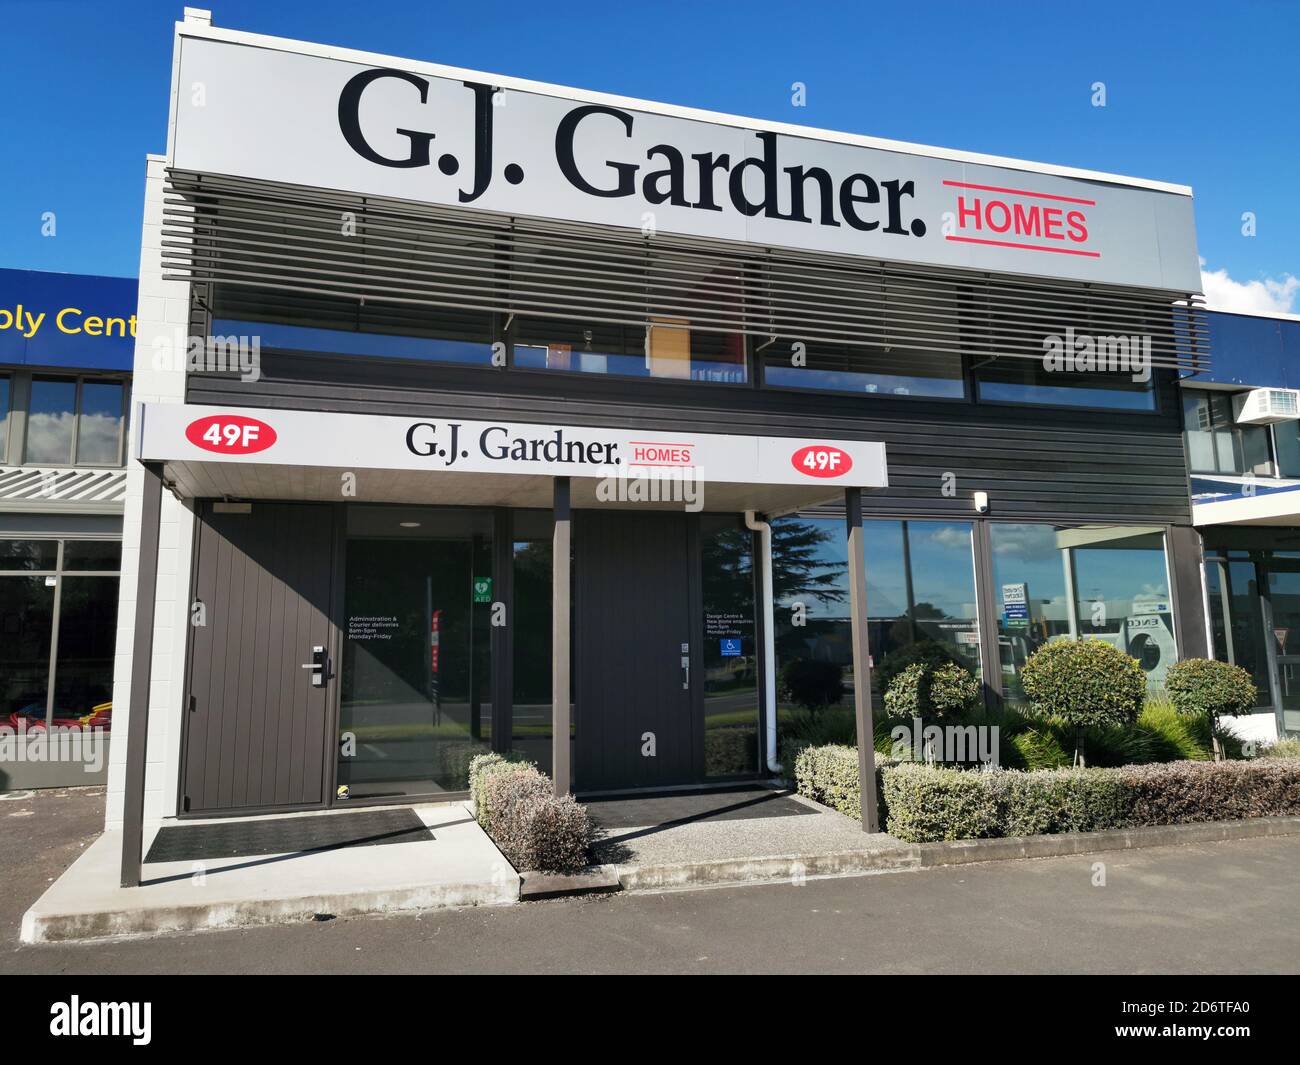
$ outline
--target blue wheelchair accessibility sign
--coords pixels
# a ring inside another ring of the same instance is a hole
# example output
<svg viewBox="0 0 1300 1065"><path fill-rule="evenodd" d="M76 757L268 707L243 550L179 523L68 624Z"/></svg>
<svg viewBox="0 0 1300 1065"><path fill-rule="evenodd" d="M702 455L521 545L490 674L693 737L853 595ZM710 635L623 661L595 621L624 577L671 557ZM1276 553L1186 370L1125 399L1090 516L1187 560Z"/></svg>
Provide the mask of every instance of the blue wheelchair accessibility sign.
<svg viewBox="0 0 1300 1065"><path fill-rule="evenodd" d="M725 657L741 655L741 639L735 639L724 638L720 640L721 655Z"/></svg>

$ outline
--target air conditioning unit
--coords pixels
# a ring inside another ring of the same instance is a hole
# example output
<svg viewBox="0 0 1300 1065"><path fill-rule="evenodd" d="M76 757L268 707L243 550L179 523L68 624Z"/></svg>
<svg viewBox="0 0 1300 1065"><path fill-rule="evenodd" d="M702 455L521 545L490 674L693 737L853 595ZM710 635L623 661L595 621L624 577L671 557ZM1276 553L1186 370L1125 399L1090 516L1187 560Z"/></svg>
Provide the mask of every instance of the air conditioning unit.
<svg viewBox="0 0 1300 1065"><path fill-rule="evenodd" d="M1235 418L1237 424L1265 425L1300 419L1300 391L1292 389L1259 388L1233 397Z"/></svg>

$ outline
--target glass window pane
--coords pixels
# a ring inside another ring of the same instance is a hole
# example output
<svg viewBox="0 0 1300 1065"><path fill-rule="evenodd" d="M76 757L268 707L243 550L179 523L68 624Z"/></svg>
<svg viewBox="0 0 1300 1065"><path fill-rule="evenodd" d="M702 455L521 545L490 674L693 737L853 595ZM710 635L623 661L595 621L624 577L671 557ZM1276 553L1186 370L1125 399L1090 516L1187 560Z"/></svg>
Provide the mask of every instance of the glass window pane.
<svg viewBox="0 0 1300 1065"><path fill-rule="evenodd" d="M536 539L519 539L513 545L513 568L516 632L528 636L513 640L513 714L511 748L534 762L545 772L551 772L553 727L551 679L552 627L552 541L539 526ZM520 512L516 512L515 532L528 534L522 527L527 523L519 521ZM551 516L538 514L549 525Z"/></svg>
<svg viewBox="0 0 1300 1065"><path fill-rule="evenodd" d="M875 346L841 345L809 343L796 350L794 340L781 339L763 349L764 383L776 387L841 391L890 396L912 396L959 399L965 396L961 356L953 353L897 349L891 350ZM802 354L801 365L793 362L795 354Z"/></svg>
<svg viewBox="0 0 1300 1065"><path fill-rule="evenodd" d="M1105 639L1139 660L1153 689L1163 685L1166 669L1176 659L1173 620L1161 531L1083 528L1062 531L1059 538L1072 552L1080 635Z"/></svg>
<svg viewBox="0 0 1300 1065"><path fill-rule="evenodd" d="M1058 527L1047 524L991 524L995 592L1000 602L998 629L1004 688L1008 702L1021 702L1024 697L1019 678L1026 660L1039 646L1058 638L1102 638L1140 661L1154 690L1159 687L1176 654L1162 533L1158 529L1125 527Z"/></svg>
<svg viewBox="0 0 1300 1065"><path fill-rule="evenodd" d="M704 760L706 777L725 777L757 773L759 766L758 654L755 641L752 534L737 517L705 514L701 520L704 628Z"/></svg>
<svg viewBox="0 0 1300 1065"><path fill-rule="evenodd" d="M1291 478L1300 477L1300 422L1290 421L1273 425L1279 476Z"/></svg>
<svg viewBox="0 0 1300 1065"><path fill-rule="evenodd" d="M745 343L740 335L692 330L685 319L660 319L649 327L526 318L515 320L514 364L521 368L558 370L635 377L657 377L739 384L746 380Z"/></svg>
<svg viewBox="0 0 1300 1065"><path fill-rule="evenodd" d="M31 464L47 463L68 464L72 463L72 443L74 438L76 391L76 380L56 378L34 378L31 387L31 396L27 420L25 462Z"/></svg>
<svg viewBox="0 0 1300 1065"><path fill-rule="evenodd" d="M810 739L850 741L854 735L851 624L848 610L847 543L843 518L810 518L794 515L772 521L773 585L775 604L775 639L778 676L778 722L784 743L791 735ZM837 682L841 687L841 697L827 701Z"/></svg>
<svg viewBox="0 0 1300 1065"><path fill-rule="evenodd" d="M1069 371L1049 372L1037 359L1005 358L988 364L977 371L979 400L986 402L1010 402L1077 407L1090 407L1123 410L1155 410L1155 395L1151 380L1134 381L1129 374Z"/></svg>
<svg viewBox="0 0 1300 1065"><path fill-rule="evenodd" d="M115 571L120 569L121 551L121 542L117 540L92 540L86 541L70 540L64 542L63 570L92 571Z"/></svg>
<svg viewBox="0 0 1300 1065"><path fill-rule="evenodd" d="M998 603L998 635L1004 696L1011 703L1023 702L1024 697L1019 678L1025 662L1032 652L1053 638L1068 636L1072 630L1071 599L1066 590L1065 557L1057 542L1057 529L1051 525L992 523L990 529L993 564L994 594Z"/></svg>
<svg viewBox="0 0 1300 1065"><path fill-rule="evenodd" d="M52 571L56 569L57 559L57 541L19 540L0 540L0 570Z"/></svg>
<svg viewBox="0 0 1300 1065"><path fill-rule="evenodd" d="M111 727L111 704L119 578L105 576L71 576L63 578L59 610L59 637L55 672L54 717L56 723Z"/></svg>
<svg viewBox="0 0 1300 1065"><path fill-rule="evenodd" d="M1196 472L1217 472L1218 466L1216 446L1213 431L1213 421L1209 397L1205 392L1184 392L1183 401L1185 443L1190 471Z"/></svg>
<svg viewBox="0 0 1300 1065"><path fill-rule="evenodd" d="M468 786L468 760L487 749L491 738L490 649L492 597L491 536L473 531L473 526L490 528L490 514L409 507L356 507L349 510L344 597L345 609L338 785L349 787L352 798L464 791Z"/></svg>
<svg viewBox="0 0 1300 1065"><path fill-rule="evenodd" d="M44 577L0 576L0 725L15 729L45 722L55 586Z"/></svg>
<svg viewBox="0 0 1300 1065"><path fill-rule="evenodd" d="M121 460L120 436L123 418L123 385L119 382L84 381L82 387L76 462L80 464L119 465Z"/></svg>

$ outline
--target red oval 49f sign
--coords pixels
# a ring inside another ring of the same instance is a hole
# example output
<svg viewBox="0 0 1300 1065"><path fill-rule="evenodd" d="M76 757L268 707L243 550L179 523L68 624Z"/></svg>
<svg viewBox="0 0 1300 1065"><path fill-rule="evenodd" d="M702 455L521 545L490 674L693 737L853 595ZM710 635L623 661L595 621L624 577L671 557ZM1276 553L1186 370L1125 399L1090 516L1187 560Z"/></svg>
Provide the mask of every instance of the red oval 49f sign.
<svg viewBox="0 0 1300 1065"><path fill-rule="evenodd" d="M841 448L828 444L816 444L806 446L796 451L791 458L792 465L802 474L818 478L833 478L841 476L851 470L853 464L851 456Z"/></svg>
<svg viewBox="0 0 1300 1065"><path fill-rule="evenodd" d="M205 450L226 455L246 455L266 450L276 442L277 434L271 426L257 419L241 415L229 414L217 414L198 419L188 425L185 434L190 443Z"/></svg>

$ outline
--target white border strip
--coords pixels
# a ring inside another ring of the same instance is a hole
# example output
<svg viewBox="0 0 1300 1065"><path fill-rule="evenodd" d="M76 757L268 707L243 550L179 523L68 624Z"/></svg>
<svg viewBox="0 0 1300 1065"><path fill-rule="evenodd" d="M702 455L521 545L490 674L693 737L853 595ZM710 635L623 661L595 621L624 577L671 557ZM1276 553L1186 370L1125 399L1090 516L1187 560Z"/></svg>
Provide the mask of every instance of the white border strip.
<svg viewBox="0 0 1300 1065"><path fill-rule="evenodd" d="M703 110L556 85L524 79L340 47L286 39L188 22L177 22L177 37L192 37L373 66L392 67L433 77L478 81L506 88L587 103L595 103L677 118L907 154L1017 170L1066 178L1139 188L1192 197L1191 186L945 148L941 148ZM176 101L173 93L173 124ZM172 154L171 137L167 151Z"/></svg>

